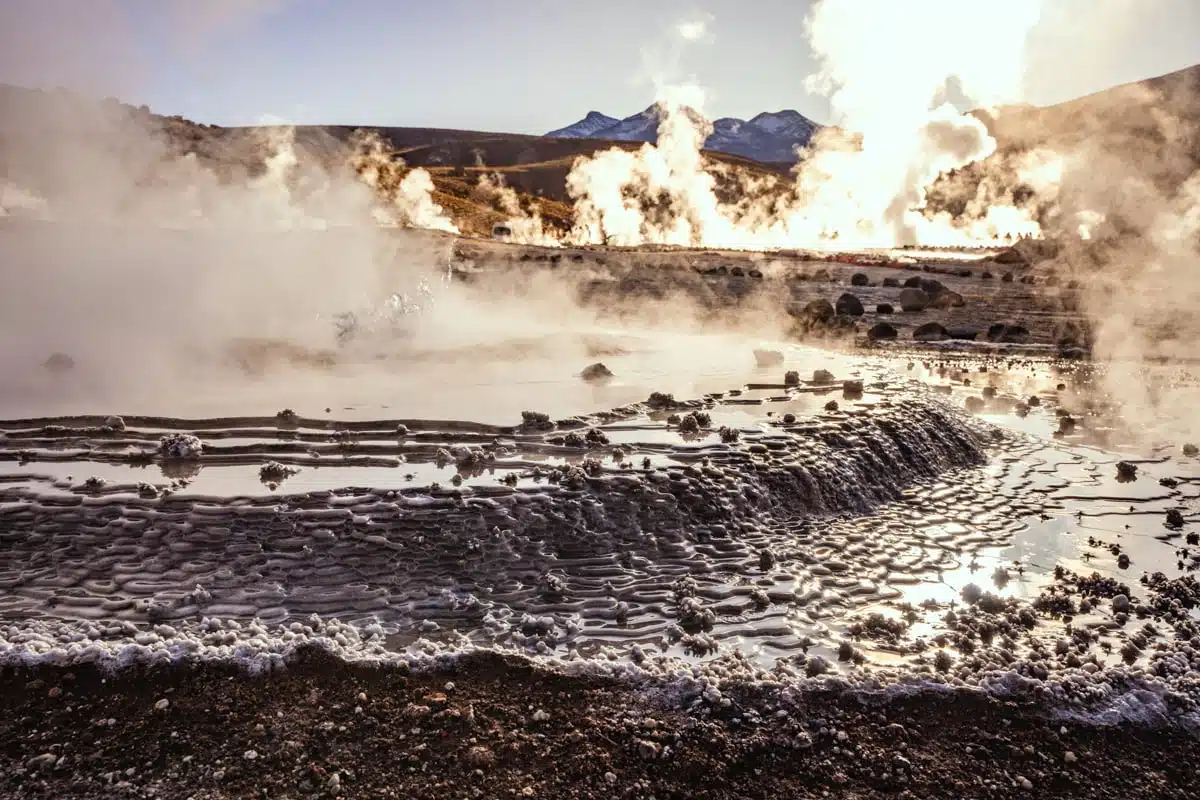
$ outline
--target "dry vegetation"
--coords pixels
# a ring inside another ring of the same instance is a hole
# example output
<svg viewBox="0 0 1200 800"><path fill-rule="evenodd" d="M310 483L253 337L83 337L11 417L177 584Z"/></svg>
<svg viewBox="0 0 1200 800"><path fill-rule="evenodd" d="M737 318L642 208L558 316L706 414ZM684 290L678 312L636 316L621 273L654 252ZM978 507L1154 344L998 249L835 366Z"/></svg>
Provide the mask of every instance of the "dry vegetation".
<svg viewBox="0 0 1200 800"><path fill-rule="evenodd" d="M297 126L294 131L296 153L304 160L331 169L343 169L356 138L367 132L379 136L387 156L397 161L395 177L402 179L407 168L425 168L434 180L433 200L446 210L460 230L471 235L488 235L494 225L509 218L498 193L487 186L498 182L514 190L523 212L538 211L548 227L568 230L574 213L566 189L566 178L577 159L611 147L636 150L638 143L564 139L428 128L386 128L343 126ZM260 174L278 131L268 127L223 128L176 117L165 117L111 100L100 104L64 91L38 91L0 85L0 176L50 198L73 175L63 156L83 142L110 141L112 127L132 120L152 133L164 159L190 154L225 181L241 180ZM707 154L721 182L729 171L764 179L779 177L779 168L720 153ZM153 183L153 174L143 178Z"/></svg>

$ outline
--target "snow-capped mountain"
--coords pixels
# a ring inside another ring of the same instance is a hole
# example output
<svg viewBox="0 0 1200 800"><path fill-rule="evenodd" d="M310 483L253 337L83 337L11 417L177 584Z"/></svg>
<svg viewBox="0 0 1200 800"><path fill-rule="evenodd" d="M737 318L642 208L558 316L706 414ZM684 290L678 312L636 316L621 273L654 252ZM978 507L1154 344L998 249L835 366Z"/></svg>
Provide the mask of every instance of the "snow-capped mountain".
<svg viewBox="0 0 1200 800"><path fill-rule="evenodd" d="M555 138L591 138L598 132L609 128L621 121L595 111L590 111L584 119L568 127L550 132L545 136Z"/></svg>
<svg viewBox="0 0 1200 800"><path fill-rule="evenodd" d="M765 162L791 162L796 160L795 149L806 145L820 126L793 109L772 113L764 112L747 121L734 118L722 118L713 122L713 131L705 143L706 149L737 155ZM592 112L579 122L545 135L556 138L588 138L612 140L655 142L662 111L656 104L626 119L617 120L597 112Z"/></svg>

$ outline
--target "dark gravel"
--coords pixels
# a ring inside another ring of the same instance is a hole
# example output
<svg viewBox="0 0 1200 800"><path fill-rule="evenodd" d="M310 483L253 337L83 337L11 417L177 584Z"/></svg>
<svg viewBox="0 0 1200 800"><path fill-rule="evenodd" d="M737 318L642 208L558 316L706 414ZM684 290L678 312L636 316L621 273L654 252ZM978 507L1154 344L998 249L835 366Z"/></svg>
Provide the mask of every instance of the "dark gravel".
<svg viewBox="0 0 1200 800"><path fill-rule="evenodd" d="M413 675L402 669L350 666L310 650L284 672L256 678L215 666L131 670L107 679L92 668L5 669L0 675L0 797L44 798L101 797L221 798L378 797L411 798L608 797L667 798L819 797L986 798L1193 798L1200 795L1195 738L1179 730L1069 726L1047 719L1044 709L967 695L927 695L884 702L845 694L812 694L786 704L750 690L686 712L666 708L647 693L605 680L572 678L538 671L522 660L475 656L438 675Z"/></svg>

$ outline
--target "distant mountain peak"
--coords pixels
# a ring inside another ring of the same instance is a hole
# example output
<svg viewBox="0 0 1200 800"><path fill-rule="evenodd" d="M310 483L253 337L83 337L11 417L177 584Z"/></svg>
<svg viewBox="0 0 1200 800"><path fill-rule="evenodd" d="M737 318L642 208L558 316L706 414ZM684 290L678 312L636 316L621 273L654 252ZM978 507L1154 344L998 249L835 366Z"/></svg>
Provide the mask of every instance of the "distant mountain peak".
<svg viewBox="0 0 1200 800"><path fill-rule="evenodd" d="M794 110L786 109L778 112L762 112L748 121L731 117L720 118L712 122L712 132L705 144L706 149L740 156L764 162L794 162L796 149L807 145L814 134L821 126ZM633 115L619 120L594 111L572 125L550 132L546 136L556 138L589 138L622 141L657 142L658 127L667 110L667 105L660 101ZM694 109L684 107L683 112L698 120L704 118Z"/></svg>

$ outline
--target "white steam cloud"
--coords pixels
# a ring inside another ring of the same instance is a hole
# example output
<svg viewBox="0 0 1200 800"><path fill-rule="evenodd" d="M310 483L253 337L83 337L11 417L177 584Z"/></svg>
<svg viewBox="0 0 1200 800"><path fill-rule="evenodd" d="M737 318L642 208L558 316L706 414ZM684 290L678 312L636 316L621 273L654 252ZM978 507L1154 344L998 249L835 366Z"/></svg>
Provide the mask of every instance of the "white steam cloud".
<svg viewBox="0 0 1200 800"><path fill-rule="evenodd" d="M703 94L695 86L660 89L657 106L661 119L658 142L635 153L612 150L578 162L567 187L577 206L576 242L683 244L740 248L983 244L1040 230L1028 212L1004 201L975 209L965 221L925 212L927 188L941 174L989 156L996 146L982 122L963 111L1013 101L1021 87L1026 39L1040 17L1041 0L986 1L967 5L941 0L888 4L852 0L819 0L807 23L808 40L822 68L809 81L810 89L828 95L839 126L819 133L796 169L794 183L781 192L778 187L741 185L736 199L724 202L701 149L710 129L702 116Z"/></svg>

